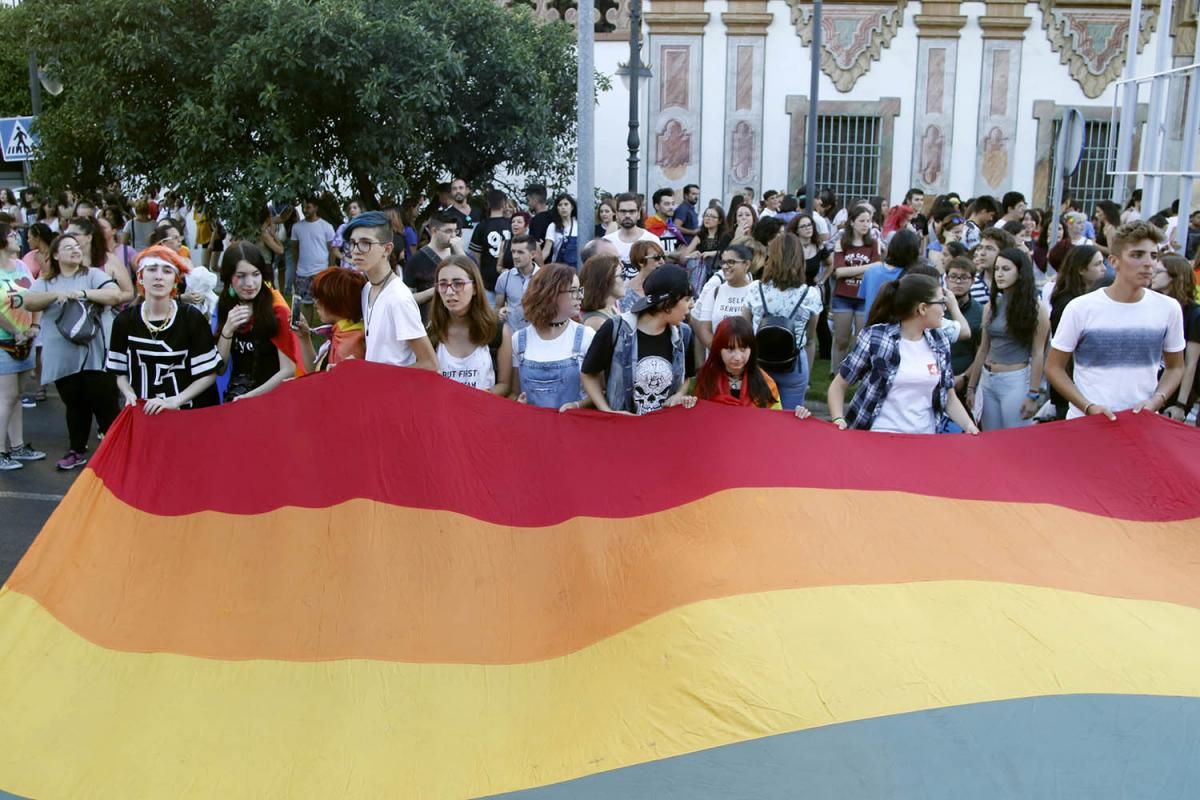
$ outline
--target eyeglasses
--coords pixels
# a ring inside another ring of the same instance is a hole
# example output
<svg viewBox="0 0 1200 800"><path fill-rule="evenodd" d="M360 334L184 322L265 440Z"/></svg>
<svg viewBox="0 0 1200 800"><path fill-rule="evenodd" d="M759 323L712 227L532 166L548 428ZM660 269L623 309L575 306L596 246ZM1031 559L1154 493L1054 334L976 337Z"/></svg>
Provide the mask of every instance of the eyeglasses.
<svg viewBox="0 0 1200 800"><path fill-rule="evenodd" d="M344 253L352 253L363 254L369 252L372 247L377 245L381 245L384 243L369 239L357 239L355 240L349 240L344 243L342 249Z"/></svg>
<svg viewBox="0 0 1200 800"><path fill-rule="evenodd" d="M584 289L580 287L562 290L559 294L568 294L575 298L582 298L584 295Z"/></svg>
<svg viewBox="0 0 1200 800"><path fill-rule="evenodd" d="M955 216L950 218L946 223L952 226L960 225L965 223L965 220L963 218Z"/></svg>
<svg viewBox="0 0 1200 800"><path fill-rule="evenodd" d="M747 263L746 260L740 259L734 259L730 260L722 259L720 262L721 267L731 266L742 263Z"/></svg>
<svg viewBox="0 0 1200 800"><path fill-rule="evenodd" d="M474 285L471 281L460 279L454 279L452 280L441 280L437 281L436 286L439 292L444 293L451 291L456 294L461 293L469 286Z"/></svg>
<svg viewBox="0 0 1200 800"><path fill-rule="evenodd" d="M971 281L973 276L964 274L948 274L946 277L947 281L950 281L959 283Z"/></svg>
<svg viewBox="0 0 1200 800"><path fill-rule="evenodd" d="M644 257L644 260L648 262L653 260L661 262L665 260L665 256L658 254L652 254Z"/></svg>
<svg viewBox="0 0 1200 800"><path fill-rule="evenodd" d="M926 301L926 305L940 305L944 309L948 308L948 303L943 298L942 300Z"/></svg>

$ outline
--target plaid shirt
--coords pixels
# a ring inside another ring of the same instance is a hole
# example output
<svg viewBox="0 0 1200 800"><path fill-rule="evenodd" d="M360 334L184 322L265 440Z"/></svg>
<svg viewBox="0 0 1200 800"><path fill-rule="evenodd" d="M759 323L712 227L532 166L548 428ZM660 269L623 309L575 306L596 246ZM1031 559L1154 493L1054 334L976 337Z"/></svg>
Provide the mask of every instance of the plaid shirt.
<svg viewBox="0 0 1200 800"><path fill-rule="evenodd" d="M847 427L858 429L869 429L887 397L900 364L900 325L896 323L871 325L860 332L853 348L843 361L838 373L848 384L860 384L845 415ZM936 356L941 375L938 385L931 398L936 420L935 430L942 431L947 421L946 408L948 392L952 390L954 375L951 363L950 342L945 332L940 329L925 329L924 339Z"/></svg>

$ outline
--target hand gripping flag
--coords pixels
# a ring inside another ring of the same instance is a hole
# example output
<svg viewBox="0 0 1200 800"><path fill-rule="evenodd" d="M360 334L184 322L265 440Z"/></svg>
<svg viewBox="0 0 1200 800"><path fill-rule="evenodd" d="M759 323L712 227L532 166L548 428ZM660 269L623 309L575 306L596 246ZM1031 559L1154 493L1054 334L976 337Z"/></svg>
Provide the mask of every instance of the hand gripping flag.
<svg viewBox="0 0 1200 800"><path fill-rule="evenodd" d="M1200 432L1146 413L977 436L917 437L845 432L780 413L705 404L640 418L533 410L417 371L354 362L235 406L149 416L127 409L0 593L0 790L25 798L686 798L1197 798L1200 781Z"/></svg>

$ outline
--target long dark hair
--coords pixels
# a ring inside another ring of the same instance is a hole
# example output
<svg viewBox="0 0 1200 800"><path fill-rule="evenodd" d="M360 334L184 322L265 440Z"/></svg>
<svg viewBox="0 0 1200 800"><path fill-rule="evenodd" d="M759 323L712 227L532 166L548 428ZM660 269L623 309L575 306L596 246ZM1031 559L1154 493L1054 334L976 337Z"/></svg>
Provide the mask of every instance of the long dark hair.
<svg viewBox="0 0 1200 800"><path fill-rule="evenodd" d="M270 281L271 272L260 249L256 245L243 241L238 241L231 244L225 251L220 264L220 275L224 290L220 293L217 307L218 329L222 328L232 308L241 302L233 288L233 276L240 262L245 261L260 271L262 278L259 294L251 301L252 313L252 324L251 335L256 338L270 339L278 333L278 323L273 310L274 301Z"/></svg>
<svg viewBox="0 0 1200 800"><path fill-rule="evenodd" d="M901 268L902 272L897 278L903 277L907 272L920 259L921 238L916 232L906 228L896 232L889 243L885 260L888 265Z"/></svg>
<svg viewBox="0 0 1200 800"><path fill-rule="evenodd" d="M473 293L466 316L469 338L472 344L478 346L490 344L495 337L499 324L497 315L488 302L482 277L479 269L474 260L465 255L452 255L437 265L434 280L436 286L437 277L447 267L457 267L467 273L473 285ZM438 296L431 304L427 328L431 342L436 347L437 343L444 341L452 320L451 312L445 306L441 292L436 290Z"/></svg>
<svg viewBox="0 0 1200 800"><path fill-rule="evenodd" d="M77 227L86 235L90 237L89 254L89 266L104 270L108 255L107 245L102 232L100 232L94 220L87 217L72 217L67 224L67 227Z"/></svg>
<svg viewBox="0 0 1200 800"><path fill-rule="evenodd" d="M564 235L569 234L572 223L577 217L577 204L575 199L570 195L566 193L562 193L555 197L553 207L553 220ZM571 204L570 219L563 220L558 209L558 204L565 199Z"/></svg>
<svg viewBox="0 0 1200 800"><path fill-rule="evenodd" d="M853 246L853 240L854 234L853 225L853 221L863 214L868 214L874 221L874 211L870 206L863 204L853 206L847 217L841 238L841 244L844 251ZM870 230L863 237L862 246L870 246L876 243L875 237Z"/></svg>
<svg viewBox="0 0 1200 800"><path fill-rule="evenodd" d="M1038 321L1040 305L1038 298L1032 262L1026 252L1017 248L1006 248L1000 252L997 258L1003 258L1013 263L1018 269L1017 282L1005 294L1007 299L1005 308L1007 329L1008 333L1022 345L1032 348ZM1000 290L993 278L990 295L992 310L996 309Z"/></svg>
<svg viewBox="0 0 1200 800"><path fill-rule="evenodd" d="M1056 305L1061 297L1071 299L1089 292L1092 287L1086 284L1085 274L1090 263L1099 251L1098 247L1091 245L1076 245L1069 249L1060 267L1051 296L1051 304Z"/></svg>
<svg viewBox="0 0 1200 800"><path fill-rule="evenodd" d="M754 405L768 409L774 402L774 397L758 364L755 338L751 323L741 316L731 316L722 320L715 331L707 359L697 372L696 396L702 399L711 399L719 394L722 376L726 373L721 351L729 347L747 347L750 352L743 379L743 391L748 392Z"/></svg>
<svg viewBox="0 0 1200 800"><path fill-rule="evenodd" d="M907 274L898 280L885 283L878 292L869 313L867 324L898 323L911 316L921 303L928 303L940 299L941 289L937 280L927 275Z"/></svg>

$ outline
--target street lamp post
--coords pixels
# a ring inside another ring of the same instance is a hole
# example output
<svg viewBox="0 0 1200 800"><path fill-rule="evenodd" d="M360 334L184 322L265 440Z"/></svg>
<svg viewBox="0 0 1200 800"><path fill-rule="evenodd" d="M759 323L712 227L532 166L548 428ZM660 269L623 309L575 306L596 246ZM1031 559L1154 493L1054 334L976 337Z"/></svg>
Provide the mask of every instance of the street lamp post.
<svg viewBox="0 0 1200 800"><path fill-rule="evenodd" d="M640 116L639 101L639 90L642 68L640 35L642 14L642 0L630 0L630 52L628 65L630 86L630 99L627 146L629 151L628 164L628 191L633 194L638 192L639 152L640 148L639 123Z"/></svg>

